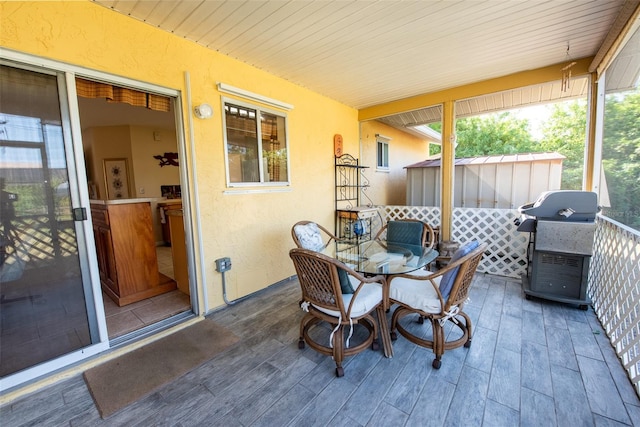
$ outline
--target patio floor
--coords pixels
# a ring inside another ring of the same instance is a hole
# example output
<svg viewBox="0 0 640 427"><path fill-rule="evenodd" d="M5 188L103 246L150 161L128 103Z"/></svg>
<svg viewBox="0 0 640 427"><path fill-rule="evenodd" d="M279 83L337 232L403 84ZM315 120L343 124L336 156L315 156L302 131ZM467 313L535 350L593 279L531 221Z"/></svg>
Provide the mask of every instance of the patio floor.
<svg viewBox="0 0 640 427"><path fill-rule="evenodd" d="M344 378L336 378L334 361L309 349L297 349L298 323L302 313L298 306L299 290L296 280L276 285L211 315L212 319L229 328L243 338L242 342L179 379L106 419L101 419L81 376L76 376L6 405L0 409L0 424L7 427L32 425L47 426L135 426L283 426L287 425L378 426L640 426L640 402L593 311L540 300L525 300L518 280L477 274L466 310L474 322L473 346L444 353L441 370L431 369L432 353L410 343L401 336L394 343L395 357L383 358L382 351L366 351L346 360Z"/></svg>

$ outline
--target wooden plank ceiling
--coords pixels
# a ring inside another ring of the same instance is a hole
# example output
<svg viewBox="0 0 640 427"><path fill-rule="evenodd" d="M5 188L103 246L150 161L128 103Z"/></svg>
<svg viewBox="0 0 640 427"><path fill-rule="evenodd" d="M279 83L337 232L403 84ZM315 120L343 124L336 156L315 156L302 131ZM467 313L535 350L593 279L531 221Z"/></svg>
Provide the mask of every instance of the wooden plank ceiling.
<svg viewBox="0 0 640 427"><path fill-rule="evenodd" d="M499 0L346 1L220 0L210 1L94 0L99 4L229 56L358 109L523 71L596 55L626 0L529 0L525 1ZM459 103L455 108L465 115L531 103L552 101L558 96L574 97L584 94L587 86L586 80L575 84L571 94L562 94L557 83L548 87L532 87ZM417 117L393 118L400 122L426 123L433 111L411 112Z"/></svg>

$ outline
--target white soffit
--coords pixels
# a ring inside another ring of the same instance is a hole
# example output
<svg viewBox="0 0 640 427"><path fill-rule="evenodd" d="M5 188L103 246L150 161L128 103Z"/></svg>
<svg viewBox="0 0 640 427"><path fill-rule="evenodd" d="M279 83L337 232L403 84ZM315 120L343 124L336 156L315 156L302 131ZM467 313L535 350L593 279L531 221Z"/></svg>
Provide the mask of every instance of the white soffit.
<svg viewBox="0 0 640 427"><path fill-rule="evenodd" d="M342 0L312 1L289 1L273 0L251 1L227 0L194 1L122 0L94 0L98 4L236 59L358 109L409 97L565 62L568 43L572 59L596 55L626 0L531 0L523 1L501 0L472 1L458 0L441 1L429 0L346 1Z"/></svg>

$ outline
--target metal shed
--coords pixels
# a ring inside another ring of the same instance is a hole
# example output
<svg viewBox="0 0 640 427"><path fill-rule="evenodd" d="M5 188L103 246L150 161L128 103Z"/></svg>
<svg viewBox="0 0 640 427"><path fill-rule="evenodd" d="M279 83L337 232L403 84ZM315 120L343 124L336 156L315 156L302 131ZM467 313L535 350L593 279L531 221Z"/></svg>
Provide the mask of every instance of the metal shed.
<svg viewBox="0 0 640 427"><path fill-rule="evenodd" d="M550 153L535 153L489 156L455 159L454 207L500 208L512 209L534 200L543 191L560 189L562 173L562 161L566 157L556 152ZM440 206L440 157L406 166L407 172L407 205L420 206Z"/></svg>

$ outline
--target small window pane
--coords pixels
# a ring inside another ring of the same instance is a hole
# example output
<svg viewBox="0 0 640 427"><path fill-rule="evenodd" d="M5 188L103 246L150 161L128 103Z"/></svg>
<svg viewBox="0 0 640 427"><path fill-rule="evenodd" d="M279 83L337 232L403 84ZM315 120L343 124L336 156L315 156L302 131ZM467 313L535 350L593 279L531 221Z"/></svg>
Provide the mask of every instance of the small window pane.
<svg viewBox="0 0 640 427"><path fill-rule="evenodd" d="M389 167L388 142L377 140L377 167L383 169L388 169Z"/></svg>
<svg viewBox="0 0 640 427"><path fill-rule="evenodd" d="M287 147L285 127L285 118L277 115L266 113L262 113L262 138L263 162L267 165L263 169L264 176L263 179L266 182L288 182L287 169Z"/></svg>
<svg viewBox="0 0 640 427"><path fill-rule="evenodd" d="M252 108L237 104L225 103L226 146L228 162L227 166L230 184L240 184L280 182L288 183L288 150L286 124L286 116L271 112L262 111L258 107ZM258 127L258 118L261 123Z"/></svg>
<svg viewBox="0 0 640 427"><path fill-rule="evenodd" d="M259 182L258 144L257 131L256 111L242 107L226 104L225 109L228 163L229 169L229 179L231 183L250 182Z"/></svg>

